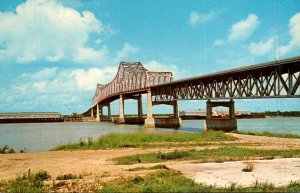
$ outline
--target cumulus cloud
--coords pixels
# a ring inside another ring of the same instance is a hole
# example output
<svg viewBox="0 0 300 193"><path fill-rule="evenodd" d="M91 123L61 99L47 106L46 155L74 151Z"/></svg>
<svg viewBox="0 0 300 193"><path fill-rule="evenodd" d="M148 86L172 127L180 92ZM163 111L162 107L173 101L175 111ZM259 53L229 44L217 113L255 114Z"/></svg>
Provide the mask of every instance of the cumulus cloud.
<svg viewBox="0 0 300 193"><path fill-rule="evenodd" d="M122 49L118 51L115 58L114 59L114 63L120 63L120 62L128 59L129 57L129 56L133 55L140 50L139 49L138 47L135 47L129 44L130 43L125 43Z"/></svg>
<svg viewBox="0 0 300 193"><path fill-rule="evenodd" d="M289 21L289 33L291 38L288 44L284 45L281 45L276 48L277 50L277 57L282 56L290 52L295 49L299 49L300 47L300 13L296 13ZM275 49L275 43L278 39L278 37L277 36L273 36L268 39L264 41L256 42L252 42L249 47L249 50L252 55L259 56L263 56L271 52Z"/></svg>
<svg viewBox="0 0 300 193"><path fill-rule="evenodd" d="M96 68L91 68L87 70L77 69L72 71L71 73L74 78L76 85L78 89L83 90L91 91L95 89L97 83L106 84L110 82L114 78L117 73L118 68L116 67L106 67L102 69Z"/></svg>
<svg viewBox="0 0 300 193"><path fill-rule="evenodd" d="M258 27L259 23L258 17L254 14L249 14L245 20L242 20L232 25L229 31L228 41L230 42L234 42L245 39L252 35L256 29Z"/></svg>
<svg viewBox="0 0 300 193"><path fill-rule="evenodd" d="M51 62L55 62L63 60L69 60L78 63L95 63L99 64L105 60L108 54L108 49L97 42L90 42L89 35L93 34L100 37L105 33L109 33L109 27L103 25L101 21L97 19L93 13L88 11L79 12L75 9L66 7L58 1L54 0L29 0L17 6L15 12L0 12L0 24L1 28L0 33L0 54L0 60L14 60L18 63L28 63L38 60L42 60ZM89 47L86 45L94 45L94 47Z"/></svg>
<svg viewBox="0 0 300 193"><path fill-rule="evenodd" d="M190 14L189 20L189 24L192 26L196 26L203 23L213 20L216 16L217 15L213 12L206 13L202 13L194 11L193 10Z"/></svg>
<svg viewBox="0 0 300 193"><path fill-rule="evenodd" d="M274 46L276 38L274 37L273 37L269 38L269 39L265 41L261 41L257 43L251 43L249 47L249 50L251 54L257 56L261 56L265 55L274 49Z"/></svg>
<svg viewBox="0 0 300 193"><path fill-rule="evenodd" d="M280 55L284 55L291 51L292 50L296 48L297 49L299 49L300 47L300 12L296 14L289 20L289 33L291 38L290 42L286 45L281 46L277 49L279 49L279 53Z"/></svg>

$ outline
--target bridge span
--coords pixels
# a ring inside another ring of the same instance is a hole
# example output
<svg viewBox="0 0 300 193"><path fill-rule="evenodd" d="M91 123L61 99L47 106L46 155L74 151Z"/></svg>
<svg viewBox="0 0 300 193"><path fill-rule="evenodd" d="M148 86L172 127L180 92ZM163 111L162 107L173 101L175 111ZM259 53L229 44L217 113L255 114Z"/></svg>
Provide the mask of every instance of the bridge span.
<svg viewBox="0 0 300 193"><path fill-rule="evenodd" d="M89 116L96 117L96 121L100 121L100 115L104 106L108 106L108 118L111 118L110 107L110 103L115 100L120 99L119 114L118 123L126 123L124 112L124 100L129 99L136 99L138 102L138 116L139 122L144 122L146 127L165 126L173 127L182 125L179 117L178 100L207 100L207 108L206 129L211 130L220 130L231 131L237 129L234 108L234 99L282 98L300 98L300 91L299 87L300 81L300 56L295 57L258 64L204 75L173 81L173 77L172 72L152 72L148 70L139 62L131 63L125 62L121 62L116 77L109 83L105 85L97 84L96 92L89 110L84 113L85 116ZM166 104L173 106L173 117L166 119L154 119L152 113L152 105ZM216 106L223 106L229 108L229 119L212 119L212 108ZM147 93L147 116L144 121L143 115L141 94Z"/></svg>

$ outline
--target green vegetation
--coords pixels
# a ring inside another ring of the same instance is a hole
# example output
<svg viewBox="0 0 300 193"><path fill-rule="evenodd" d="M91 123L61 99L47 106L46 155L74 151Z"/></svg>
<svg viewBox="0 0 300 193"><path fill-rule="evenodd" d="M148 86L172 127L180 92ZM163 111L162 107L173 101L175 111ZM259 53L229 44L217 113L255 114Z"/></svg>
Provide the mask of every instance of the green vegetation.
<svg viewBox="0 0 300 193"><path fill-rule="evenodd" d="M187 146L206 145L211 143L229 141L233 141L237 138L226 134L222 132L207 132L203 133L143 133L121 134L110 134L100 137L97 141L90 138L86 141L81 139L79 142L71 144L64 145L60 145L52 150L63 150L86 149L99 149L122 148L136 148L140 147L144 148L153 147L166 147L183 146Z"/></svg>
<svg viewBox="0 0 300 193"><path fill-rule="evenodd" d="M25 173L21 176L17 176L14 180L10 180L6 182L2 182L1 185L0 190L5 192L22 193L35 193L46 192L47 190L44 186L44 181L52 177L46 172L48 171L40 170L39 172L31 174L30 170L26 173Z"/></svg>
<svg viewBox="0 0 300 193"><path fill-rule="evenodd" d="M4 147L0 147L0 154L9 154L7 153L11 154L9 153L15 153L15 150L7 145L2 146Z"/></svg>
<svg viewBox="0 0 300 193"><path fill-rule="evenodd" d="M244 172L252 172L254 168L254 165L251 163L247 163L247 165L241 170Z"/></svg>
<svg viewBox="0 0 300 193"><path fill-rule="evenodd" d="M160 153L162 152L154 153L140 154L115 158L114 160L119 164L130 165L128 164L147 163L157 163L174 160L180 160L178 161L187 160L195 160L198 162L215 162L234 161L238 160L261 159L271 159L279 157L287 158L292 157L300 157L300 150L275 150L255 149L236 147L221 147L223 148L212 149L208 149L200 151L193 150L183 151L177 151L177 150L167 153Z"/></svg>
<svg viewBox="0 0 300 193"><path fill-rule="evenodd" d="M9 154L16 153L16 151L14 149L7 145L4 145L2 148L0 145L0 154ZM18 152L22 153L26 153L28 151L27 148L23 148Z"/></svg>
<svg viewBox="0 0 300 193"><path fill-rule="evenodd" d="M128 169L128 171L134 171L149 170L155 170L162 169L166 169L166 166L162 164L160 164L150 167L139 167Z"/></svg>
<svg viewBox="0 0 300 193"><path fill-rule="evenodd" d="M105 184L101 191L102 193L111 192L284 192L300 192L300 182L292 182L287 186L276 187L272 184L265 182L266 183L261 183L257 181L253 183L250 187L245 187L239 186L233 183L226 187L220 188L213 186L195 183L194 181L185 177L178 172L170 170L162 170L149 174L144 177L136 176L121 180L119 179L113 182Z"/></svg>
<svg viewBox="0 0 300 193"><path fill-rule="evenodd" d="M103 188L99 192L105 193L108 192L300 192L300 181L291 182L286 186L275 187L272 183L264 182L254 181L250 187L244 187L240 186L235 183L231 183L225 187L217 187L213 185L197 184L192 180L185 177L179 172L171 170L166 170L163 165L158 165L151 167L154 169L158 169L158 171L152 172L143 177L139 176L124 178L120 178L110 182L103 183ZM17 193L34 193L56 191L65 186L68 185L65 178L72 179L77 175L69 174L65 177L63 174L61 181L57 182L53 181L52 185L48 182L51 182L51 177L47 171L42 170L36 173L31 174L30 171L12 180L4 181L0 181L0 192ZM95 191L99 190L96 186L89 190Z"/></svg>
<svg viewBox="0 0 300 193"><path fill-rule="evenodd" d="M68 174L58 175L56 178L56 180L63 180L78 179L83 179L83 175L82 174L78 175L69 173Z"/></svg>
<svg viewBox="0 0 300 193"><path fill-rule="evenodd" d="M268 116L280 116L295 117L300 117L300 111L283 111L285 112L277 111L267 111L264 113Z"/></svg>
<svg viewBox="0 0 300 193"><path fill-rule="evenodd" d="M266 132L260 132L244 131L238 131L239 134L253 135L258 136L262 136L275 137L290 138L300 138L300 135L285 133L273 133L265 131Z"/></svg>
<svg viewBox="0 0 300 193"><path fill-rule="evenodd" d="M27 153L28 151L28 149L26 148L21 148L19 152L22 153Z"/></svg>

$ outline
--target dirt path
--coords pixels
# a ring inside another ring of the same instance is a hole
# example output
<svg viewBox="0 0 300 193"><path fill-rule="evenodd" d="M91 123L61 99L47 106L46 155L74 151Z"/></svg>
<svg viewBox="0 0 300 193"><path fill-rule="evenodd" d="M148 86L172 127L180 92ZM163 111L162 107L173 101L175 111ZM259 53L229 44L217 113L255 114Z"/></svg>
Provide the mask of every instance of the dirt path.
<svg viewBox="0 0 300 193"><path fill-rule="evenodd" d="M139 154L148 152L153 151L158 151L158 149L149 150L137 149L122 149L120 150L95 150L73 151L57 151L45 152L31 153L19 154L21 153L14 154L10 154L0 155L0 179L14 178L16 174L20 174L29 170L33 171L37 171L41 169L46 170L53 176L56 176L62 174L70 173L74 174L89 173L101 174L107 172L112 173L112 175L119 175L120 168L122 171L122 166L115 165L111 160L113 158L133 154Z"/></svg>
<svg viewBox="0 0 300 193"><path fill-rule="evenodd" d="M29 170L33 171L37 171L41 169L47 170L54 179L58 175L70 173L75 174L88 174L91 176L95 176L106 177L106 181L123 176L125 177L129 175L141 174L145 174L149 172L149 170L130 172L127 169L144 166L152 166L156 164L140 164L125 166L127 165L115 165L110 159L127 155L141 154L144 153L161 151L162 152L171 151L177 149L187 149L189 148L176 148L171 148L139 149L135 148L111 150L92 150L70 151L59 151L43 152L19 154L0 154L0 179L8 179L15 178L17 174L21 174ZM243 146L253 146L261 148L286 149L300 149L300 139L293 139L270 137L233 134L230 134L238 138L237 143ZM208 147L202 146L200 147L190 147L189 149L203 149ZM210 147L211 148L217 148L215 147Z"/></svg>
<svg viewBox="0 0 300 193"><path fill-rule="evenodd" d="M300 149L300 139L286 138L271 137L263 136L246 135L233 133L228 133L231 135L237 138L238 138L237 142L243 144L249 145L250 146L254 146L257 148L277 149Z"/></svg>

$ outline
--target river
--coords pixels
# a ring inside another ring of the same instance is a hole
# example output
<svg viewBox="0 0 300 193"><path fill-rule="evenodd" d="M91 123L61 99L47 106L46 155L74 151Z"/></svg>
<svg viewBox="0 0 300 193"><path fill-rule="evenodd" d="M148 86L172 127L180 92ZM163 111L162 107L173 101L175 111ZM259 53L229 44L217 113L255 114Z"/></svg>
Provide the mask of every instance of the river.
<svg viewBox="0 0 300 193"><path fill-rule="evenodd" d="M99 123L91 122L74 122L52 123L41 123L7 124L0 124L0 147L4 145L8 145L18 151L22 148L27 148L30 152L46 151L56 146L56 145L79 141L80 138L86 139L89 137L97 138L100 136L110 133L125 133L148 132L202 132L203 130L204 120L184 120L181 129L164 129L162 128L148 129L143 126L131 125L116 125L104 122ZM291 133L300 135L300 118L292 117L275 117L277 118L254 119L238 119L238 131L252 131L259 132L266 131L280 133Z"/></svg>

